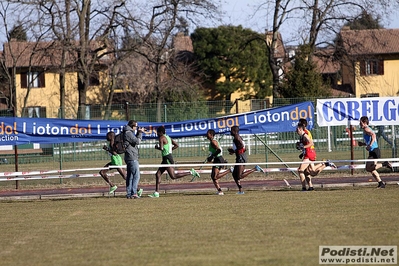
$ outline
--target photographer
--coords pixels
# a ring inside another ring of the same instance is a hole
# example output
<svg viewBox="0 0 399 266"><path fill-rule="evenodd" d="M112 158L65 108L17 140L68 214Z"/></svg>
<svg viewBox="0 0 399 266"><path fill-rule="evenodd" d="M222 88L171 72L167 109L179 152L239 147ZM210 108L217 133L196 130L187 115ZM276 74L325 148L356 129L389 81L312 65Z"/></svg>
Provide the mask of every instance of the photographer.
<svg viewBox="0 0 399 266"><path fill-rule="evenodd" d="M123 130L124 132L124 143L126 150L124 159L127 166L126 187L127 193L126 195L127 199L135 199L140 198L142 192L142 188L138 192L138 186L140 178L139 161L139 153L138 146L142 139L142 133L144 129L138 127L138 123L134 120L130 120Z"/></svg>

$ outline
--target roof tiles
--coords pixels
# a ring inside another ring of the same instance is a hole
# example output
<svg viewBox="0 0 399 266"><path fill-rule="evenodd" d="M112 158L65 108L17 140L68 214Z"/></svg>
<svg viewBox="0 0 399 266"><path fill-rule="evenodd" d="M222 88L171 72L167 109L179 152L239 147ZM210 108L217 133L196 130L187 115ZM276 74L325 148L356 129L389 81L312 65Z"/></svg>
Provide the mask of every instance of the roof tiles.
<svg viewBox="0 0 399 266"><path fill-rule="evenodd" d="M370 55L395 54L399 53L399 29L382 29L360 30L353 30L343 29L340 33L343 43L345 49L349 55Z"/></svg>

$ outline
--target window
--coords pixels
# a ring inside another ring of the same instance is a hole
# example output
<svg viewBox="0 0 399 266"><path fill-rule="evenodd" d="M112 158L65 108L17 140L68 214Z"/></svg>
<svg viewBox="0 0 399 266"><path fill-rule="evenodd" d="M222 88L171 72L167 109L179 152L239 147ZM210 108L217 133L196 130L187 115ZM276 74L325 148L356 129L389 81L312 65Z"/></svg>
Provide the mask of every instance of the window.
<svg viewBox="0 0 399 266"><path fill-rule="evenodd" d="M383 75L384 73L384 64L383 60L369 59L367 59L360 62L360 72L361 76L379 75Z"/></svg>
<svg viewBox="0 0 399 266"><path fill-rule="evenodd" d="M27 72L25 73L21 73L21 88L28 88L28 84L30 88L41 88L45 87L45 76L43 72Z"/></svg>
<svg viewBox="0 0 399 266"><path fill-rule="evenodd" d="M45 118L46 116L46 107L42 106L29 106L22 109L22 117L37 118Z"/></svg>
<svg viewBox="0 0 399 266"><path fill-rule="evenodd" d="M361 98L374 97L379 97L379 93L369 93L365 94L361 94L360 98L361 96Z"/></svg>

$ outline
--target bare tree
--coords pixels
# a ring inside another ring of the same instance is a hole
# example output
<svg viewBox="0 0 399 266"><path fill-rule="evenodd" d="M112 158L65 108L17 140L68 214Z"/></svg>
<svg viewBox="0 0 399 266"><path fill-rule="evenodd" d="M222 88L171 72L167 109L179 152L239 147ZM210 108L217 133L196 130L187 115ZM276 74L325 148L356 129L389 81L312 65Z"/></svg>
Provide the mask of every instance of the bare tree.
<svg viewBox="0 0 399 266"><path fill-rule="evenodd" d="M25 29L34 28L42 18L40 15L33 19L24 10L27 4L18 2L13 4L7 1L3 1L1 4L0 16L4 25L5 34L7 42L4 46L3 52L3 56L1 63L5 75L8 82L8 92L10 107L17 111L16 78L18 68L27 68L28 72L32 72L32 67L37 66L40 61L42 60L40 50L43 50L43 46L39 46L38 44L46 34L45 30L30 36L31 43L29 41ZM31 77L30 82L27 82L26 86L27 86L25 95L22 95L20 100L23 101L22 109L24 109L27 105L32 84L39 77ZM15 37L15 29L18 29L19 33ZM14 25L15 25L12 30L8 25ZM23 38L18 38L22 36L23 34Z"/></svg>
<svg viewBox="0 0 399 266"><path fill-rule="evenodd" d="M56 53L59 55L59 80L60 88L59 87L60 96L60 118L65 118L65 113L66 105L65 107L66 90L65 86L66 86L67 58L71 53L72 42L73 38L73 31L71 23L71 0L66 0L63 2L56 1L48 2L39 2L39 8L43 13L47 15L49 19L42 22L48 24L47 26L50 28L55 37L55 41L59 44L60 53Z"/></svg>
<svg viewBox="0 0 399 266"><path fill-rule="evenodd" d="M1 66L4 79L7 81L7 85L2 89L3 95L9 98L8 105L9 103L9 108L16 108L16 98L15 94L16 88L16 66L19 55L13 53L9 46L3 47L3 51L1 59ZM10 26L12 22L11 19L13 16L13 14L18 14L19 10L18 6L14 6L7 2L1 2L0 5L1 8L0 13L1 21L4 26L4 32L3 33L6 38L7 42L11 42L11 37L9 33L12 30ZM9 58L4 57L9 54Z"/></svg>
<svg viewBox="0 0 399 266"><path fill-rule="evenodd" d="M77 72L78 105L80 109L78 113L78 118L83 118L87 100L87 92L89 88L91 79L98 69L99 65L107 66L111 72L108 83L109 94L107 100L108 106L112 101L112 95L118 83L114 78L122 76L118 73L124 68L118 66L134 53L148 61L145 65L152 75L152 80L150 84L155 92L155 100L159 105L165 98L165 90L171 83L167 80L173 77L177 77L171 56L173 54L172 39L179 29L187 32L188 22L195 26L205 18L213 18L217 9L211 0L201 1L175 0L158 0L150 1L140 4L117 0L96 1L92 0L63 0L37 1L23 0L16 2L11 0L5 2L31 10L35 6L35 16L41 19L34 20L35 24L30 30L29 34L52 42L52 49L59 49L56 54L58 71L60 79L60 97L61 117L66 116L63 112L66 100L65 85L65 76L67 71L73 71ZM121 46L118 34L125 30L140 40L130 47ZM25 18L20 21L24 23L31 18L29 12L20 12L26 14ZM158 118L161 114L159 109Z"/></svg>
<svg viewBox="0 0 399 266"><path fill-rule="evenodd" d="M267 0L258 5L255 12L261 12L267 14L273 14L271 21L267 21L267 15L265 15L266 19L266 25L272 25L269 33L272 37L268 43L269 55L275 55L278 38L278 33L281 33L281 29L288 24L294 27L297 34L297 40L311 48L310 51L314 52L317 46L331 44L345 23L354 19L365 10L373 10L376 16L381 15L382 17L399 4L388 0L377 1L369 0L356 0L352 1L340 0L279 0L273 1ZM273 93L275 97L278 96L278 88L280 80L280 69L282 65L271 56L269 63L273 73Z"/></svg>
<svg viewBox="0 0 399 266"><path fill-rule="evenodd" d="M86 109L87 100L87 92L92 84L90 80L99 79L98 72L101 68L109 65L110 55L114 54L114 48L109 39L110 33L114 27L118 26L116 19L125 3L124 1L101 1L85 0L81 1L73 0L67 0L59 1L53 0L51 1L39 1L37 4L38 12L44 15L41 26L51 29L53 36L52 40L56 41L59 48L57 55L59 64L58 69L60 80L60 103L61 117L65 117L65 103L66 99L65 86L65 76L67 71L77 71L78 109L77 118L84 118Z"/></svg>
<svg viewBox="0 0 399 266"><path fill-rule="evenodd" d="M153 72L152 84L154 93L154 98L157 105L157 120L161 122L162 108L162 103L168 90L167 91L168 78L175 76L169 72L174 69L171 65L171 55L173 54L172 39L182 25L188 23L181 18L183 17L195 25L199 24L199 19L207 18L212 19L217 12L217 6L211 1L206 0L202 1L174 0L158 0L147 2L143 9L146 10L151 10L150 15L138 21L134 24L129 25L136 36L140 36L141 44L133 49L148 61Z"/></svg>
<svg viewBox="0 0 399 266"><path fill-rule="evenodd" d="M88 0L83 1L74 1L73 8L76 12L78 20L78 35L79 45L76 50L77 54L78 76L78 86L79 96L80 116L82 117L84 113L86 101L86 93L90 83L90 79L99 60L111 52L106 50L109 48L109 34L114 25L119 10L125 5L125 1L116 1L109 4L105 2L102 3L92 10L92 1Z"/></svg>
<svg viewBox="0 0 399 266"><path fill-rule="evenodd" d="M7 108L12 108L15 103L15 97L13 93L13 89L16 86L12 74L7 66L4 52L4 48L1 58L0 56L1 78L1 94L8 99L7 102ZM9 36L8 33L11 29L9 27L8 20L9 12L13 13L8 9L10 9L9 4L1 1L0 5L1 9L0 14L1 21L4 26L4 33L3 31L4 36ZM12 72L16 71L13 67ZM10 39L6 37L6 39Z"/></svg>
<svg viewBox="0 0 399 266"><path fill-rule="evenodd" d="M278 57L279 51L278 43L282 43L281 34L281 29L284 24L287 20L292 19L293 14L299 10L299 7L294 5L295 0L278 0L274 1L266 1L257 7L257 12L261 12L265 11L269 13L273 14L271 26L271 30L266 30L266 43L268 51L269 57L269 65L272 72L273 80L273 97L278 98L279 96L281 76L284 71L285 62L283 57L279 56Z"/></svg>

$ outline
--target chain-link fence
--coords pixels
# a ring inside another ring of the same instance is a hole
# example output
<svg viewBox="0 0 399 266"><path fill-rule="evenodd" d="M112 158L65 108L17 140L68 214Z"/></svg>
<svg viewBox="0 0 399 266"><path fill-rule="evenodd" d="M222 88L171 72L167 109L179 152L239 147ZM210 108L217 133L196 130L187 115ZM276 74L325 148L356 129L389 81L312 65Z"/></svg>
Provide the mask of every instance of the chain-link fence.
<svg viewBox="0 0 399 266"><path fill-rule="evenodd" d="M102 148L106 143L105 138L104 141L92 142L71 143L47 145L28 144L17 146L18 156L11 152L0 154L0 164L15 164L16 158L19 164L48 163L59 164L61 169L64 162L106 161L110 159ZM173 122L178 121L209 118L264 109L271 107L267 101L261 100L250 100L246 101L236 100L235 102L221 101L186 103L162 103L161 122ZM298 152L294 145L298 138L295 132L285 132L283 133L273 133L245 136L250 155L257 156L258 160L266 162L278 160L298 160ZM315 122L312 133L319 159L325 158L334 159L351 159L351 144L347 128L343 126L319 127ZM134 119L138 121L157 122L157 104L147 104L139 105L127 104L125 105L116 105L109 108L98 106L90 109L88 119L102 119L108 115L110 120L123 120ZM198 137L182 138L178 140L180 148L173 153L178 160L187 160L200 157L207 158L209 141L204 137ZM399 126L387 126L385 127L375 128L383 157L397 157L397 151L399 131ZM140 158L145 159L159 158L160 154L153 148L157 140L146 140L140 147ZM304 101L304 99L284 99L274 101L273 107L287 105ZM230 135L220 135L220 144L226 149L232 145ZM358 147L355 142L354 150L358 160L367 156L362 147ZM354 133L355 141L363 138L361 129L355 127ZM316 107L316 99L311 99Z"/></svg>

